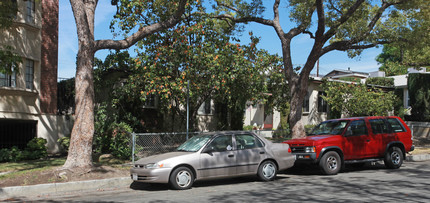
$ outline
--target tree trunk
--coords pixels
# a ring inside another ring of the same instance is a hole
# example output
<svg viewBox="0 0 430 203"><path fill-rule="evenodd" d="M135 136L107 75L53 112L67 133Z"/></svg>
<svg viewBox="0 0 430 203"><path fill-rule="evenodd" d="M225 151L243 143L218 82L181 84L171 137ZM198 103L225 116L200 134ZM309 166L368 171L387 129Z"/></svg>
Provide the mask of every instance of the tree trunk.
<svg viewBox="0 0 430 203"><path fill-rule="evenodd" d="M304 126L301 120L302 114L302 104L304 99L304 95L306 95L307 84L305 91L303 91L304 87L299 86L295 85L292 85L290 90L291 92L290 109L289 120L289 124L291 131L293 140L295 138L299 138L306 137Z"/></svg>
<svg viewBox="0 0 430 203"><path fill-rule="evenodd" d="M93 73L93 65L94 53L89 45L84 46L80 46L77 59L77 70L75 82L76 93L75 100L76 105L75 116L75 122L72 130L69 151L66 163L64 165L65 168L71 168L80 167L84 168L93 166L92 159L92 148L94 129L94 96Z"/></svg>

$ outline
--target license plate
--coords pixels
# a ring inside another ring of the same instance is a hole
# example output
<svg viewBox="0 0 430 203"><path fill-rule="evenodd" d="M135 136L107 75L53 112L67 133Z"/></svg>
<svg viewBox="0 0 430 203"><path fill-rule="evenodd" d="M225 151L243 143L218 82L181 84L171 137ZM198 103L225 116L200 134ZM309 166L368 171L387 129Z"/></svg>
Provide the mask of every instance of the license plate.
<svg viewBox="0 0 430 203"><path fill-rule="evenodd" d="M132 173L132 179L136 181L138 180L138 175L134 173L133 175Z"/></svg>

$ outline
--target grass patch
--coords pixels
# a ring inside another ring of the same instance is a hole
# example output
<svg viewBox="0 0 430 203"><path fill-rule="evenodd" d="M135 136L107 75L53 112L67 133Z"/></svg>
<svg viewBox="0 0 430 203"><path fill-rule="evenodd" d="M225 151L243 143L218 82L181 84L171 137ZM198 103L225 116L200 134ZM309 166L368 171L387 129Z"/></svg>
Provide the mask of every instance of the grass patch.
<svg viewBox="0 0 430 203"><path fill-rule="evenodd" d="M0 172L19 171L26 171L35 169L46 168L50 168L63 165L65 162L66 158L46 158L48 159L38 160L30 160L18 162L12 162L0 163Z"/></svg>

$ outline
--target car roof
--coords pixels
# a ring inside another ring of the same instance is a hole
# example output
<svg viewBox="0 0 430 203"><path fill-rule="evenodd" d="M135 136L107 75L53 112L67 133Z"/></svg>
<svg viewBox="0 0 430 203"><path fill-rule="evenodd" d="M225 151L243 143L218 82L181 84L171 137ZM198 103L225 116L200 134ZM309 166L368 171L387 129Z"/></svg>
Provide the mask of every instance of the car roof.
<svg viewBox="0 0 430 203"><path fill-rule="evenodd" d="M336 121L349 120L353 120L370 119L375 119L392 118L399 118L396 116L365 116L361 117L353 117L343 118L335 119L325 120L328 121Z"/></svg>

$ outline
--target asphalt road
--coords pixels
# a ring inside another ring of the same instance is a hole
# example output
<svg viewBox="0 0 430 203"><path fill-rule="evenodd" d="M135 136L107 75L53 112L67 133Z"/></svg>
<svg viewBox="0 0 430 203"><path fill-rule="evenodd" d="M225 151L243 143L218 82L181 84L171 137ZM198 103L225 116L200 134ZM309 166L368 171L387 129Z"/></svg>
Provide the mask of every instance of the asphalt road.
<svg viewBox="0 0 430 203"><path fill-rule="evenodd" d="M373 165L369 164L359 169L349 167L343 172L334 176L321 176L317 168L303 168L291 170L279 175L275 181L269 182L260 182L255 178L251 177L201 182L197 182L192 189L184 191L171 190L165 185L133 184L128 188L103 191L95 191L88 193L65 194L61 196L48 196L16 201L53 202L273 202L277 201L286 202L430 202L430 161L423 162L405 162L401 168L396 170L386 169L380 162Z"/></svg>

